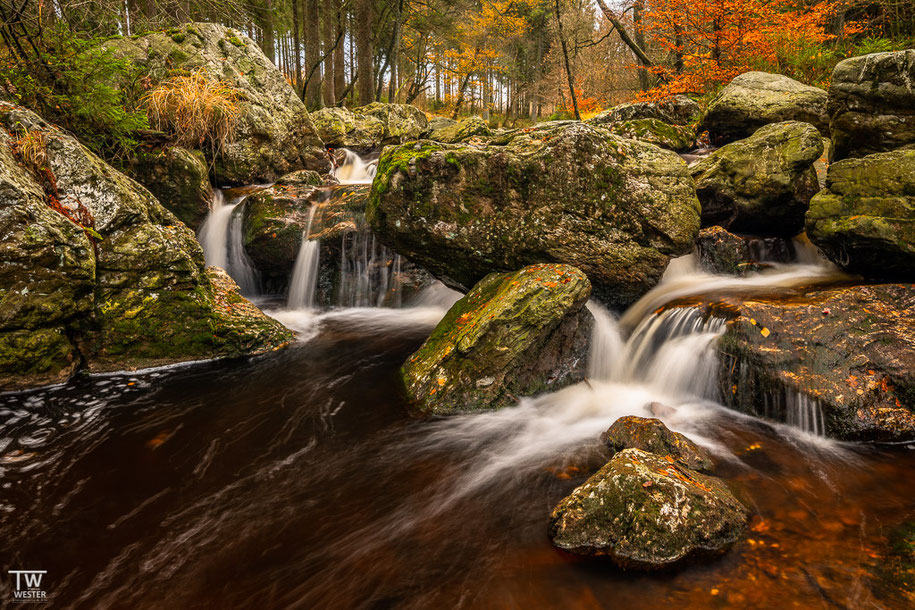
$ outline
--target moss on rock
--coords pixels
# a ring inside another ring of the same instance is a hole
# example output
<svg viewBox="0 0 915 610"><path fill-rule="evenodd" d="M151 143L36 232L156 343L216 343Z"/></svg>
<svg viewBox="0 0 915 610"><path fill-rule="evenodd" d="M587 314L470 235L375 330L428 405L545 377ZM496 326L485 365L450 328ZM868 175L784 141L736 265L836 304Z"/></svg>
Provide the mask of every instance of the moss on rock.
<svg viewBox="0 0 915 610"><path fill-rule="evenodd" d="M651 419L634 416L627 416L617 419L601 436L601 440L611 451L616 452L631 448L638 449L661 456L671 456L679 465L695 470L710 470L714 464L707 452L682 434L669 430L660 419Z"/></svg>

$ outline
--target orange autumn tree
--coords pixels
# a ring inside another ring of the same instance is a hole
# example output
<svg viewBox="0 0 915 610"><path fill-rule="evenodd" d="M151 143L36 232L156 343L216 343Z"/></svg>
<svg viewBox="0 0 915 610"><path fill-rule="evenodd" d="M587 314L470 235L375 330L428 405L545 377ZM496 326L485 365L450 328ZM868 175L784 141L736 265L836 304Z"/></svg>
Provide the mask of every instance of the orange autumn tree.
<svg viewBox="0 0 915 610"><path fill-rule="evenodd" d="M654 74L659 85L641 95L641 99L656 99L676 94L701 94L745 71L752 70L776 70L780 58L805 46L822 45L834 37L827 28L836 15L836 2L826 0L810 6L795 0L644 0L645 6L641 26L653 49L667 55L666 61L645 67L638 67ZM848 34L856 28L854 23L846 26Z"/></svg>

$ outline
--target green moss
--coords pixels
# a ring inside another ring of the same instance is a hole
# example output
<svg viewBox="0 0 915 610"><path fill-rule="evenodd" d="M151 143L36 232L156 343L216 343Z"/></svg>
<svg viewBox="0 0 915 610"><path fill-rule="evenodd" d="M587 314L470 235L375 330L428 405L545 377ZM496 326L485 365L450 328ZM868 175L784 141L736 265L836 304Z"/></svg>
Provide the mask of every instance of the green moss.
<svg viewBox="0 0 915 610"><path fill-rule="evenodd" d="M229 34L231 35L226 36L226 40L227 40L233 45L240 48L246 46L246 43L241 40L240 38L233 34Z"/></svg>

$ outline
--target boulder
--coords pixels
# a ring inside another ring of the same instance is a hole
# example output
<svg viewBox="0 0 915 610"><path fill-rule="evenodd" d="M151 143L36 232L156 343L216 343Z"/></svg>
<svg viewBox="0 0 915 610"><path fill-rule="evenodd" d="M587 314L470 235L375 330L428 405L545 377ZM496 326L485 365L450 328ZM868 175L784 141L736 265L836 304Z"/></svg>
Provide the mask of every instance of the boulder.
<svg viewBox="0 0 915 610"><path fill-rule="evenodd" d="M824 137L828 135L829 122L826 112L827 92L821 89L803 84L786 76L761 72L747 72L736 77L720 91L710 104L698 128L699 132L708 131L713 143L725 143L745 138L764 125L786 121L801 121L814 125Z"/></svg>
<svg viewBox="0 0 915 610"><path fill-rule="evenodd" d="M830 164L825 188L812 199L806 221L808 235L825 255L845 269L871 279L908 282L915 281L915 150L900 150L891 152L877 153L859 159L847 159Z"/></svg>
<svg viewBox="0 0 915 610"><path fill-rule="evenodd" d="M170 147L162 149L139 151L130 162L130 175L149 190L163 206L174 214L179 220L192 229L197 229L207 215L213 194L209 180L208 167L202 151L176 147Z"/></svg>
<svg viewBox="0 0 915 610"><path fill-rule="evenodd" d="M472 116L454 124L441 127L434 130L429 134L428 138L435 141L447 143L454 143L463 142L475 137L487 138L493 134L484 120L480 117Z"/></svg>
<svg viewBox="0 0 915 610"><path fill-rule="evenodd" d="M604 125L610 132L625 138L635 139L655 145L665 149L682 152L695 148L696 137L695 128L688 126L671 125L655 119L638 119L618 122Z"/></svg>
<svg viewBox="0 0 915 610"><path fill-rule="evenodd" d="M827 109L831 120L830 127L834 146L833 161L850 157L860 157L879 152L915 145L915 59L915 48L903 51L876 53L847 59L838 63L832 72Z"/></svg>
<svg viewBox="0 0 915 610"><path fill-rule="evenodd" d="M202 251L192 232L140 185L103 162L73 138L24 108L0 103L0 124L14 136L0 135L0 222L3 226L0 296L2 315L0 323L0 391L66 380L78 367L99 372L261 352L284 345L291 333L255 308L247 308L234 285L205 270Z"/></svg>
<svg viewBox="0 0 915 610"><path fill-rule="evenodd" d="M676 463L673 458L663 457L637 449L626 449L617 454L602 468L557 505L551 514L550 533L554 546L575 554L609 558L621 568L651 570L677 566L689 560L723 554L739 540L747 525L748 511L719 479L697 473Z"/></svg>
<svg viewBox="0 0 915 610"><path fill-rule="evenodd" d="M661 420L630 416L618 418L601 436L601 441L614 453L629 449L637 449L663 457L670 456L681 466L695 470L709 470L714 467L714 463L706 451L682 434L669 430Z"/></svg>
<svg viewBox="0 0 915 610"><path fill-rule="evenodd" d="M443 414L488 410L517 403L519 398L557 389L583 379L588 340L592 319L585 307L591 287L587 277L579 270L568 265L545 264L530 266L513 273L495 273L488 275L450 309L425 342L407 361L401 369L401 376L408 395L420 413Z"/></svg>
<svg viewBox="0 0 915 610"><path fill-rule="evenodd" d="M327 172L331 166L305 107L283 75L266 57L256 43L237 30L214 23L192 23L173 29L106 41L107 47L147 69L154 83L173 75L203 68L210 78L223 82L239 90L241 114L234 139L215 157L209 149L204 150L213 166L216 184L248 184L272 180L288 172L303 168Z"/></svg>
<svg viewBox="0 0 915 610"><path fill-rule="evenodd" d="M719 346L721 395L727 405L746 413L799 424L809 431L844 440L898 441L915 439L915 301L915 287L909 284L875 285L812 289L791 296L748 299L738 302L709 302L710 312L731 317Z"/></svg>
<svg viewBox="0 0 915 610"><path fill-rule="evenodd" d="M636 121L646 119L654 119L672 125L687 125L697 121L701 113L701 109L697 102L684 95L675 95L656 101L627 103L615 106L598 114L587 121L592 124L600 125L624 121Z"/></svg>
<svg viewBox="0 0 915 610"><path fill-rule="evenodd" d="M428 121L424 113L416 107L405 104L388 104L377 102L350 110L343 108L325 108L315 112L312 116L317 132L328 146L361 150L366 150L417 139L428 130Z"/></svg>
<svg viewBox="0 0 915 610"><path fill-rule="evenodd" d="M697 195L702 205L702 221L704 226L719 225L731 231L774 236L794 236L804 229L804 219L810 199L820 189L814 164L823 154L823 142L817 130L810 124L794 121L765 125L748 138L726 145L690 166L691 173L696 182Z"/></svg>
<svg viewBox="0 0 915 610"><path fill-rule="evenodd" d="M771 263L789 263L795 259L795 248L791 239L776 237L763 238L733 234L719 226L712 226L701 230L697 242L698 263L701 268L710 273L741 276L764 269Z"/></svg>
<svg viewBox="0 0 915 610"><path fill-rule="evenodd" d="M500 136L502 144L479 146L442 144L426 141L383 150L365 215L380 238L392 248L430 271L450 286L465 292L489 272L510 271L537 262L558 262L577 266L589 276L597 297L613 307L627 307L658 282L670 257L690 252L699 228L699 206L686 165L677 155L648 144L615 136L603 129L577 122L559 122Z"/></svg>
<svg viewBox="0 0 915 610"><path fill-rule="evenodd" d="M431 133L437 130L456 125L459 121L448 117L434 115L428 119L428 123L427 130L422 135L423 138L428 138Z"/></svg>

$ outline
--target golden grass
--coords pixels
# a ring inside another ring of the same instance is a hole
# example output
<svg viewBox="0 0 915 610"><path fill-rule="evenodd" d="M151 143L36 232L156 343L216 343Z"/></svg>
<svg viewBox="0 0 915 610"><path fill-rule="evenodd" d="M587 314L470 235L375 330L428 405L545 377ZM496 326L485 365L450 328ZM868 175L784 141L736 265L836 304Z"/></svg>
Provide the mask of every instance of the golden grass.
<svg viewBox="0 0 915 610"><path fill-rule="evenodd" d="M241 113L238 103L240 91L224 81L215 81L209 78L202 67L190 74L176 76L165 80L144 96L144 100L151 125L169 134L175 143L182 146L198 147L208 143L216 153L235 137L237 123Z"/></svg>
<svg viewBox="0 0 915 610"><path fill-rule="evenodd" d="M45 167L47 163L47 156L46 149L47 143L46 138L43 132L35 130L25 130L22 134L14 143L14 150L19 159L23 164L32 168L37 171Z"/></svg>

